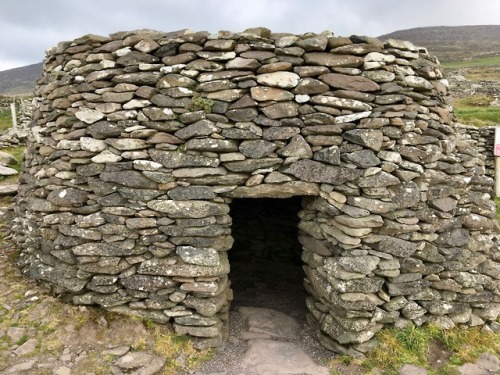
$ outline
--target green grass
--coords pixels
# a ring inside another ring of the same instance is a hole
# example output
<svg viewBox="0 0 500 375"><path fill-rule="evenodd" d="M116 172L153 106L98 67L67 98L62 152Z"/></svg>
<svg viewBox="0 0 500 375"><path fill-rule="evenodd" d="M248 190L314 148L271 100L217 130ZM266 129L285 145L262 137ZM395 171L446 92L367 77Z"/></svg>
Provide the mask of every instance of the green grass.
<svg viewBox="0 0 500 375"><path fill-rule="evenodd" d="M455 101L454 106L456 115L460 123L479 126L483 126L500 125L500 107L493 107L489 106L493 99L492 97L484 95L478 95L460 99Z"/></svg>
<svg viewBox="0 0 500 375"><path fill-rule="evenodd" d="M383 374L398 374L398 369L404 364L413 364L427 368L430 374L451 374L456 373L456 367L468 362L474 362L482 353L489 352L496 355L500 355L500 334L484 331L477 327L471 328L456 327L450 330L444 330L431 325L422 327L409 326L402 329L385 329L378 333L377 337L381 344L378 348L368 354L366 359L360 362L363 366L369 369L378 368L383 370ZM450 354L449 362L437 371L432 369L429 362L429 357L433 355L431 348L437 347L445 350Z"/></svg>
<svg viewBox="0 0 500 375"><path fill-rule="evenodd" d="M443 63L442 66L446 68L453 69L467 67L474 67L487 66L500 65L500 56L495 56L491 57L484 57L472 60L460 61L454 61Z"/></svg>
<svg viewBox="0 0 500 375"><path fill-rule="evenodd" d="M0 132L3 131L4 131L12 127L12 118L10 109L6 109L8 110L4 110L0 111Z"/></svg>
<svg viewBox="0 0 500 375"><path fill-rule="evenodd" d="M459 121L459 122L470 125L481 126L494 126L500 124L500 108L458 108L454 111Z"/></svg>

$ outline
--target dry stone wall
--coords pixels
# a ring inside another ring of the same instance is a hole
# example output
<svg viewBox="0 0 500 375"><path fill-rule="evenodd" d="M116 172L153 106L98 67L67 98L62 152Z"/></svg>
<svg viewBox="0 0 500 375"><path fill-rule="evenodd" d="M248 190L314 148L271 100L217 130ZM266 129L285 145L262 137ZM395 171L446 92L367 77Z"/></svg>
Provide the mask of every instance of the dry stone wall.
<svg viewBox="0 0 500 375"><path fill-rule="evenodd" d="M457 126L459 131L466 133L465 137L470 137L471 141L478 150L478 154L484 159L485 170L485 174L495 180L495 161L494 148L495 132L496 126L491 126L479 127L459 124ZM494 187L492 186L491 196L494 196Z"/></svg>
<svg viewBox="0 0 500 375"><path fill-rule="evenodd" d="M500 256L494 235L497 231L491 178L485 175L484 160L468 134L456 130L446 82L436 59L408 42L389 40L384 42L364 36L338 37L328 32L302 35L274 34L262 27L240 33L166 32L146 30L116 33L107 37L88 35L49 50L37 91L39 99L21 181L17 205L17 235L26 272L32 277L50 283L56 293L76 304L96 304L112 310L146 317L160 323L172 323L177 332L197 337L199 347L219 345L225 337L231 294L227 253L233 245L229 204L233 199L303 197L299 225L307 292L308 322L324 346L334 351L354 353L370 349L373 335L384 326L432 323L447 328L457 324L494 326L500 311Z"/></svg>
<svg viewBox="0 0 500 375"><path fill-rule="evenodd" d="M36 100L26 99L17 100L13 99L0 99L0 111L10 111L10 106L13 100L14 100L16 104L17 128L10 128L4 131L0 132L0 148L13 147L24 145L28 136L29 129L31 125L31 119L33 111L33 108L36 104Z"/></svg>

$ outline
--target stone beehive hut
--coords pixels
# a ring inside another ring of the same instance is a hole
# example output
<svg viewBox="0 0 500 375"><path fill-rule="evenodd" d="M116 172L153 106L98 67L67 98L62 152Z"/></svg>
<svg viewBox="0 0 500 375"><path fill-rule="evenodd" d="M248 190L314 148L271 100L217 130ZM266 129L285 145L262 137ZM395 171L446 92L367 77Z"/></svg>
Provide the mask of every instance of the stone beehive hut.
<svg viewBox="0 0 500 375"><path fill-rule="evenodd" d="M53 284L54 291L76 304L98 304L108 309L143 316L161 323L171 322L177 332L198 337L200 347L220 345L226 331L231 292L228 255L233 243L229 202L239 198L274 198L303 197L298 228L307 293L308 322L324 346L335 351L360 350L385 325L433 323L446 328L456 324L479 325L497 320L500 310L500 257L494 235L496 228L491 178L484 175L484 158L469 135L455 128L446 82L436 59L407 42L360 37L337 37L330 33L297 35L275 34L261 27L240 33L164 32L145 30L102 36L88 35L49 50L37 91L39 99L19 190L17 237L22 247L22 261L29 276Z"/></svg>

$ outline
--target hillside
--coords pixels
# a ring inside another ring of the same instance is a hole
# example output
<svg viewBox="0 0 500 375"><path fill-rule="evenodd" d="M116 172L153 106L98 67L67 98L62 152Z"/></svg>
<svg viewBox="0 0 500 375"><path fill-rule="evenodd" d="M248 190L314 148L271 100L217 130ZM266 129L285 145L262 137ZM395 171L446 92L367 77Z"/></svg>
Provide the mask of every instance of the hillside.
<svg viewBox="0 0 500 375"><path fill-rule="evenodd" d="M444 26L415 28L396 31L392 33L379 36L382 41L391 38L395 39L408 40L419 46L427 47L431 54L436 55L442 62L458 60L466 60L479 57L500 55L500 25L481 25L477 26Z"/></svg>
<svg viewBox="0 0 500 375"><path fill-rule="evenodd" d="M38 63L22 67L1 71L0 72L0 95L24 95L31 94L34 89L36 80L41 76L42 67L42 63Z"/></svg>

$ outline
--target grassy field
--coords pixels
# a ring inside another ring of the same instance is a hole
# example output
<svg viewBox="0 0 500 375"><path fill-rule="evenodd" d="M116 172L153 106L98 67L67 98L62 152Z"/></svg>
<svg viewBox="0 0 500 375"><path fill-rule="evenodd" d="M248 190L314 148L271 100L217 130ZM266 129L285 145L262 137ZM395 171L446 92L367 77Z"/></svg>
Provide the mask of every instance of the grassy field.
<svg viewBox="0 0 500 375"><path fill-rule="evenodd" d="M4 131L12 127L12 118L10 109L8 110L4 110L0 111L0 132L3 131Z"/></svg>
<svg viewBox="0 0 500 375"><path fill-rule="evenodd" d="M491 97L482 95L478 95L456 100L454 104L455 113L460 123L478 126L489 126L500 125L500 107L491 107L490 104L494 99Z"/></svg>
<svg viewBox="0 0 500 375"><path fill-rule="evenodd" d="M489 66L500 65L500 56L495 56L491 57L485 57L472 60L462 61L457 61L447 62L442 64L444 68L453 69L468 67L478 67Z"/></svg>

